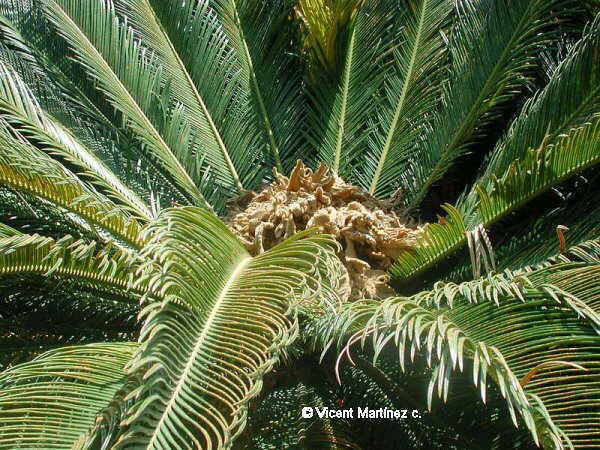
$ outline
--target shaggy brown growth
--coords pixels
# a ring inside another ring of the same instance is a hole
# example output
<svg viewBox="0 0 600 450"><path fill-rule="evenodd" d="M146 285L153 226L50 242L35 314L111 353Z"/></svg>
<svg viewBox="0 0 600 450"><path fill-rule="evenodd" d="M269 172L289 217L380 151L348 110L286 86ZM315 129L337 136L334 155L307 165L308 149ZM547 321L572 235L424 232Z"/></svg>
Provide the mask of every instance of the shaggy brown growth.
<svg viewBox="0 0 600 450"><path fill-rule="evenodd" d="M350 185L334 175L322 164L315 173L299 160L288 178L274 170L276 181L259 193L249 193L238 201L227 222L249 251L256 256L298 231L317 226L336 237L344 249L340 256L348 272L351 286L350 299L371 298L382 298L394 293L388 285L389 279L386 270L400 253L414 246L422 230L405 226L395 212L391 210L390 205L380 201Z"/></svg>

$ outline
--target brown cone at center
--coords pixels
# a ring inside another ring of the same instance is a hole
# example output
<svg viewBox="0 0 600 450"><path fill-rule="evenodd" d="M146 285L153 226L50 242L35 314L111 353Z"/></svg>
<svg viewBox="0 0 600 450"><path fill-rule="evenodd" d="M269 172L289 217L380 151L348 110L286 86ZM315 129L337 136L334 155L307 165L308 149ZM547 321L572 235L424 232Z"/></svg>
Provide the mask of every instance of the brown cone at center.
<svg viewBox="0 0 600 450"><path fill-rule="evenodd" d="M394 260L404 251L416 246L423 229L406 226L395 212L391 210L390 205L378 200L354 186L347 184L340 178L330 173L326 166L322 165L314 172L299 160L288 178L274 170L275 181L259 193L250 192L239 200L226 221L253 256L261 253L299 231L318 226L323 232L333 234L342 245L343 251L339 256L347 269L351 287L350 300L365 298L384 298L393 294L389 281L387 270Z"/></svg>

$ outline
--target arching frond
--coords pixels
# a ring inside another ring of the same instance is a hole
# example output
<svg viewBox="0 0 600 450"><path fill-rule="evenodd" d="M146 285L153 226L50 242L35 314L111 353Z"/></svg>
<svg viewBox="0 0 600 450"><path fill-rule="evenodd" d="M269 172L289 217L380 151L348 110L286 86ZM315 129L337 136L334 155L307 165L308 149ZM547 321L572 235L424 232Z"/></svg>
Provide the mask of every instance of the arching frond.
<svg viewBox="0 0 600 450"><path fill-rule="evenodd" d="M30 9L33 0L21 4L23 11L13 3L9 8L12 13L11 18L2 15L6 10L0 10L0 42L12 51L12 56L18 56L18 60L26 65L27 71L31 78L40 78L47 77L51 82L55 93L60 95L69 101L69 105L88 118L93 118L97 124L113 129L112 121L106 115L95 103L88 93L77 84L77 76L68 70L70 66L65 67L65 60L57 61L53 57L62 43L59 39L42 40L38 38L41 26L42 13ZM8 60L3 63L10 65Z"/></svg>
<svg viewBox="0 0 600 450"><path fill-rule="evenodd" d="M0 278L0 309L2 313L0 320L0 370L4 370L17 364L28 361L45 351L70 345L105 342L132 341L136 338L138 303L125 303L136 298L131 292L119 293L94 290L87 284L76 279L69 279L28 274L5 276Z"/></svg>
<svg viewBox="0 0 600 450"><path fill-rule="evenodd" d="M533 198L571 175L600 162L600 116L596 121L573 131L567 135L554 147L529 151L523 160L513 162L504 176L500 179L493 178L492 187L488 190L481 185L477 187L477 201L471 213L460 211L447 204L446 209L449 213L449 219L444 219L444 224L431 224L425 234L422 245L413 251L402 254L392 269L394 276L403 279L408 279L428 269L466 243L467 239L465 232L481 223L485 228Z"/></svg>
<svg viewBox="0 0 600 450"><path fill-rule="evenodd" d="M184 165L187 146L191 138L189 128L179 108L171 112L157 109L156 96L162 101L165 94L161 86L161 71L150 61L150 57L133 39L131 31L119 23L111 5L93 0L43 0L44 10L60 35L65 38L75 52L77 60L97 83L100 90L105 94L112 105L122 114L125 124L136 136L154 160L162 166L170 178L174 180L187 198L194 204L206 205L204 197L190 176Z"/></svg>
<svg viewBox="0 0 600 450"><path fill-rule="evenodd" d="M98 232L78 217L64 209L38 197L3 186L0 190L0 221L22 233L37 234L59 240L63 236L69 234L76 238L90 241L99 239Z"/></svg>
<svg viewBox="0 0 600 450"><path fill-rule="evenodd" d="M0 223L0 238L3 238L12 236L20 234L19 231L18 231L11 227L7 225L6 224Z"/></svg>
<svg viewBox="0 0 600 450"><path fill-rule="evenodd" d="M497 173L492 169L483 176L481 183L477 183L470 194L459 200L457 209L447 205L446 210L452 213L440 224L429 225L425 245L411 253L404 253L392 271L398 277L403 279L410 278L428 269L466 243L465 232L480 224L488 226L520 207L541 193L572 175L594 165L600 161L600 107L597 96L600 66L592 56L597 53L600 45L596 25L555 72L552 80L530 105L526 105L524 115L517 118L511 132L498 148L491 166L503 171ZM552 100L554 93L561 97L570 96L568 112L564 114L556 136L550 143L544 139L545 134L534 130L542 124L548 132L553 133L552 111L559 105ZM538 147L526 147L534 141L524 140L524 130L532 129L532 136L538 135ZM504 150L510 155L506 160L502 159ZM582 85L582 88L568 87Z"/></svg>
<svg viewBox="0 0 600 450"><path fill-rule="evenodd" d="M444 104L418 148L412 166L412 175L406 179L410 183L403 189L406 195L406 205L412 208L418 207L432 185L439 180L457 158L466 152L472 143L487 132L502 108L519 92L530 83L530 73L536 53L543 46L547 44L552 34L543 31L557 16L557 11L566 11L566 0L529 0L507 1L484 0L479 2L459 1L458 21L454 28L451 46L454 68L452 76L443 99Z"/></svg>
<svg viewBox="0 0 600 450"><path fill-rule="evenodd" d="M420 0L422 1L390 2L397 11L391 26L397 34L393 55L393 69L387 74L384 94L385 100L378 109L376 121L378 127L376 131L370 134L365 150L360 154L364 156L364 162L356 168L359 181L363 188L376 197L387 198L401 185L407 186L410 182L407 178L402 183L399 179L410 177L409 164L419 140L419 135L423 133L430 116L438 105L447 71L447 66L444 37L444 29L447 25L453 8L453 3L446 0Z"/></svg>
<svg viewBox="0 0 600 450"><path fill-rule="evenodd" d="M137 344L125 343L112 343L67 347L50 351L29 362L14 367L0 374L0 446L13 449L38 448L76 448L100 411L108 405L125 381L125 366L137 348Z"/></svg>
<svg viewBox="0 0 600 450"><path fill-rule="evenodd" d="M152 213L140 198L126 186L88 149L83 146L66 130L44 112L15 72L10 70L0 62L0 114L18 133L37 144L52 157L56 157L75 166L83 176L90 178L95 187L101 190L114 201L126 208L142 220L150 220Z"/></svg>
<svg viewBox="0 0 600 450"><path fill-rule="evenodd" d="M181 208L167 211L147 230L151 238L144 252L153 259L154 272L140 279L165 300L147 303L141 313L144 323L140 337L141 349L129 368L129 373L141 376L146 381L129 397L132 403L122 421L122 427L113 444L115 448L123 448L134 443L145 448L160 448L176 446L228 447L244 426L247 402L260 391L262 375L271 369L282 349L295 338L297 327L295 312L299 304L314 296L312 280L327 281L319 277L318 265L339 265L334 256L335 243L329 236L306 233L299 234L253 259L229 230L214 215L196 208ZM98 442L102 433L93 433L91 442Z"/></svg>
<svg viewBox="0 0 600 450"><path fill-rule="evenodd" d="M322 321L324 341L329 344L351 334L348 347L357 341L372 338L376 357L386 345L393 342L397 346L402 367L406 365L405 357L409 354L412 361L417 350L425 351L434 369L429 388L429 403L436 390L441 398L447 398L452 374L457 369L462 372L466 358L473 361L473 379L485 402L488 376L498 385L516 424L518 415L525 423L536 441L551 447L598 446L598 405L600 401L599 366L598 354L594 349L600 341L600 308L596 286L589 282L600 274L600 266L597 261L588 263L558 264L531 272L479 280L451 287L441 284L432 291L409 298L391 298L382 302L366 301L348 305L337 317ZM584 403L564 409L564 402L574 398L586 399Z"/></svg>
<svg viewBox="0 0 600 450"><path fill-rule="evenodd" d="M8 363L41 350L71 343L121 339L131 336L134 331L139 299L148 292L142 286L134 287L134 274L140 263L139 258L133 252L119 248L101 247L95 242L87 242L66 236L57 241L47 237L20 233L0 239L0 346Z"/></svg>
<svg viewBox="0 0 600 450"><path fill-rule="evenodd" d="M240 100L239 83L235 58L222 27L209 3L196 1L184 3L145 0L122 0L115 2L117 9L132 26L144 45L154 51L158 62L164 71L163 76L169 85L169 92L173 99L184 106L183 117L192 126L190 130L194 140L182 156L186 160L205 160L223 187L233 192L243 193L244 186L250 183L248 168L256 156L252 151L252 134L246 121L246 129L240 128L239 121L243 121L244 99ZM201 173L199 164L193 173ZM232 110L231 102L239 102Z"/></svg>
<svg viewBox="0 0 600 450"><path fill-rule="evenodd" d="M89 188L59 163L25 141L11 136L11 127L0 119L0 182L11 187L45 199L78 215L89 223L98 226L134 247L140 247L141 243L139 235L141 228L137 221L126 212L123 208L119 208L105 197Z"/></svg>

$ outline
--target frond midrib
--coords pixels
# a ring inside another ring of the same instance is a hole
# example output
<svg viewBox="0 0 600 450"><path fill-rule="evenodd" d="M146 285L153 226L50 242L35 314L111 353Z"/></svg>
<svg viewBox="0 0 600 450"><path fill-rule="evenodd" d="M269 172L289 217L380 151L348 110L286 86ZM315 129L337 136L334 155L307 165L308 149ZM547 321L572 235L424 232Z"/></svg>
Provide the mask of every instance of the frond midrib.
<svg viewBox="0 0 600 450"><path fill-rule="evenodd" d="M393 119L389 128L381 155L369 189L369 194L374 195L382 172L385 165L386 159L392 143L397 131L396 128L405 102L409 87L413 78L414 68L425 22L425 15L426 9L430 0L424 0L421 7L421 12L419 16L419 22L418 29L411 55L411 59L405 80L403 84L401 95L394 113Z"/></svg>
<svg viewBox="0 0 600 450"><path fill-rule="evenodd" d="M148 5L153 15L153 19L163 36L179 69L185 78L189 86L209 125L210 129L228 168L239 192L244 192L244 188L236 169L230 157L226 147L207 107L188 71L186 67L172 43L162 24L151 5Z"/></svg>
<svg viewBox="0 0 600 450"><path fill-rule="evenodd" d="M216 318L220 307L224 303L231 288L237 280L239 276L246 268L253 258L248 255L244 255L233 269L230 276L225 283L211 310L205 322L201 333L198 337L186 364L179 379L170 396L170 398L162 413L146 446L148 450L153 450L155 441L158 437L157 434L160 429L162 424L169 414L190 372L198 354L200 351L208 334L211 330L211 325Z"/></svg>
<svg viewBox="0 0 600 450"><path fill-rule="evenodd" d="M510 58L509 51L514 43L519 37L521 30L528 18L531 9L534 2L530 2L526 10L526 13L522 16L509 41L487 79L476 100L472 105L464 121L445 148L442 153L440 161L444 161L445 156L459 145L464 135L471 126L471 121L477 117L478 107L489 94L488 91L506 59ZM416 195L411 202L409 208L414 208L419 205L427 194L431 185L443 174L444 170L439 162L431 172Z"/></svg>
<svg viewBox="0 0 600 450"><path fill-rule="evenodd" d="M346 54L342 88L342 94L340 118L337 134L333 165L332 169L335 174L339 172L342 150L342 144L346 118L346 112L350 86L350 75L352 67L353 59L356 24L352 22L351 27L350 36Z"/></svg>

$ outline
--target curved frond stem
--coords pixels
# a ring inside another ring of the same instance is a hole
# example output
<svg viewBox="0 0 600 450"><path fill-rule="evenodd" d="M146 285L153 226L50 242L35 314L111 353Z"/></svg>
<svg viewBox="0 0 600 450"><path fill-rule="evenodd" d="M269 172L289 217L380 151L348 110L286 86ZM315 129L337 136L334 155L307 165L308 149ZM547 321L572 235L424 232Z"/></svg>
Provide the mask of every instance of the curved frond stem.
<svg viewBox="0 0 600 450"><path fill-rule="evenodd" d="M197 137L201 137L205 140L213 140L221 155L223 161L238 191L244 193L244 188L230 156L230 151L225 144L212 116L189 71L171 40L167 31L149 0L126 0L121 3L128 5L124 12L129 16L133 16L133 22L142 33L142 37L148 39L148 43L154 46L162 57L161 62L167 65L164 69L168 71L173 78L169 82L177 84L171 86L173 90L180 89L192 98L178 98L186 107L190 108L191 117L189 121L193 126L199 128L194 131ZM202 130L207 127L211 137L207 139ZM195 123L205 121L205 123Z"/></svg>
<svg viewBox="0 0 600 450"><path fill-rule="evenodd" d="M232 0L233 5L235 20L243 49L243 54L245 62L249 72L252 89L257 101L261 118L264 125L265 132L274 158L275 166L281 174L284 170L282 164L278 145L275 139L274 131L265 104L262 91L259 85L253 60L249 50L248 45L240 19L238 9L238 3L234 0Z"/></svg>
<svg viewBox="0 0 600 450"><path fill-rule="evenodd" d="M310 142L318 151L318 159L328 165L337 176L346 177L351 175L352 162L362 151L362 144L368 136L371 116L378 103L376 93L381 87L388 70L383 60L392 49L392 41L386 38L384 31L389 27L395 12L392 2L365 1L352 3L356 9L349 14L347 29L339 31L344 43L340 56L341 66L339 73L325 75L309 84L310 94L312 101L309 136ZM326 8L322 4L314 8ZM377 64L378 70L372 68Z"/></svg>

